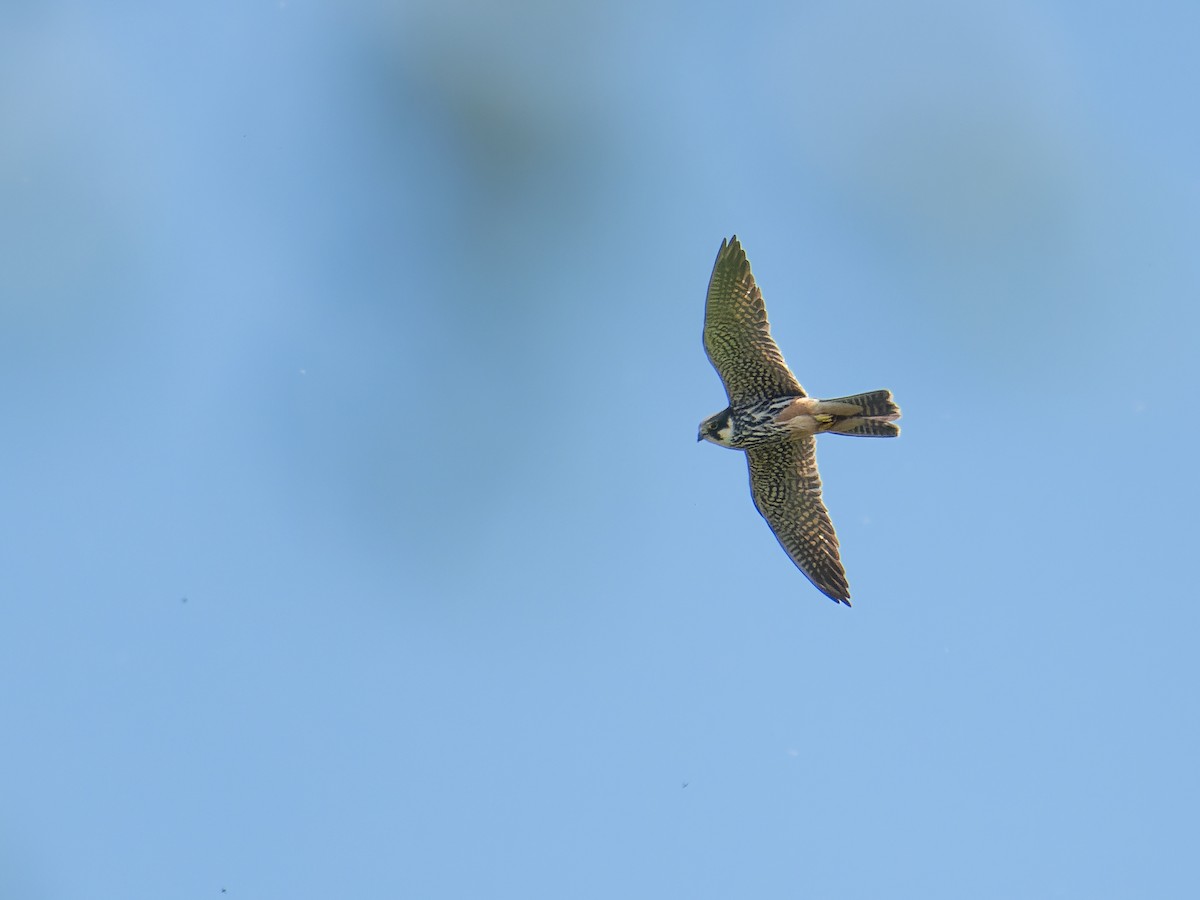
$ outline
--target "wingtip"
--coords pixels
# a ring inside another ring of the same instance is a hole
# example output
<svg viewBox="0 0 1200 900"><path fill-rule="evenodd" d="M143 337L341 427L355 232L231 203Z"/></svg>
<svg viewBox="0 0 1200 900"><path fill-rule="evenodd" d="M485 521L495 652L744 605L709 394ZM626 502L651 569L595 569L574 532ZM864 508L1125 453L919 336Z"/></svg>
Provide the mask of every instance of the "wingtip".
<svg viewBox="0 0 1200 900"><path fill-rule="evenodd" d="M851 607L850 592L843 573L843 576L830 584L818 585L819 590L835 603Z"/></svg>
<svg viewBox="0 0 1200 900"><path fill-rule="evenodd" d="M718 264L723 260L736 259L740 258L741 264L748 265L745 252L736 234L728 238L723 238L716 260Z"/></svg>
<svg viewBox="0 0 1200 900"><path fill-rule="evenodd" d="M843 604L851 608L852 606L848 593L844 595L836 594L830 592L826 590L821 590L830 600L839 605Z"/></svg>

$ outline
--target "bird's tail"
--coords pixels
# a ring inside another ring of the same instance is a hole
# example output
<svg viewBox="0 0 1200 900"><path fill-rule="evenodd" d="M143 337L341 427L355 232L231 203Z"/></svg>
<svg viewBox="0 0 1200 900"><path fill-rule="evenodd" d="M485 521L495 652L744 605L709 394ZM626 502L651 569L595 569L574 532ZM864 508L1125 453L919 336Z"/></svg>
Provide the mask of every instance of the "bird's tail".
<svg viewBox="0 0 1200 900"><path fill-rule="evenodd" d="M877 390L846 397L821 401L817 413L819 418L828 417L828 423L820 430L847 435L882 437L894 437L899 435L901 429L893 422L901 416L900 410L893 400L891 392L887 390Z"/></svg>

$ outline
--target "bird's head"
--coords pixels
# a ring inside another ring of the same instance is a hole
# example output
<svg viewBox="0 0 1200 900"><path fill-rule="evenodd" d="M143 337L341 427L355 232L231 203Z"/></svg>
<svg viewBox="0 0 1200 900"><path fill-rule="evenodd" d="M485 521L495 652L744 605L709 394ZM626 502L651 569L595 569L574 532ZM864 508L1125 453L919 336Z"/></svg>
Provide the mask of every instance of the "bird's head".
<svg viewBox="0 0 1200 900"><path fill-rule="evenodd" d="M706 440L719 445L727 447L731 446L733 427L732 423L731 410L727 408L721 412L707 418L700 425L697 440Z"/></svg>

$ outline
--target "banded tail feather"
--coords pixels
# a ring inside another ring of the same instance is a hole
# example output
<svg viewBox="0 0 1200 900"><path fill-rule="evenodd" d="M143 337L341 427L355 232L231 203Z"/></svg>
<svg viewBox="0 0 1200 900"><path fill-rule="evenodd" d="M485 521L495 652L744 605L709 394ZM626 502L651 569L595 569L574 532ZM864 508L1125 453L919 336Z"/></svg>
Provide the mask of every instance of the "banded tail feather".
<svg viewBox="0 0 1200 900"><path fill-rule="evenodd" d="M832 415L833 421L825 430L832 433L857 436L880 437L897 437L901 429L892 421L900 417L901 413L889 390L876 390L851 396L821 401L821 412Z"/></svg>

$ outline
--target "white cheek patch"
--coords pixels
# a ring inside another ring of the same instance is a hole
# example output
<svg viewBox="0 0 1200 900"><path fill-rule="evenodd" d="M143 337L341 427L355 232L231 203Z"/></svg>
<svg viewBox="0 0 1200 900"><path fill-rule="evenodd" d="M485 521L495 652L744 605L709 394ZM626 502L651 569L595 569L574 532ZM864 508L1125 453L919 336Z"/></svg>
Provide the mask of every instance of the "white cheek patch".
<svg viewBox="0 0 1200 900"><path fill-rule="evenodd" d="M732 424L731 422L717 431L716 435L720 443L726 445L730 444L732 437Z"/></svg>

